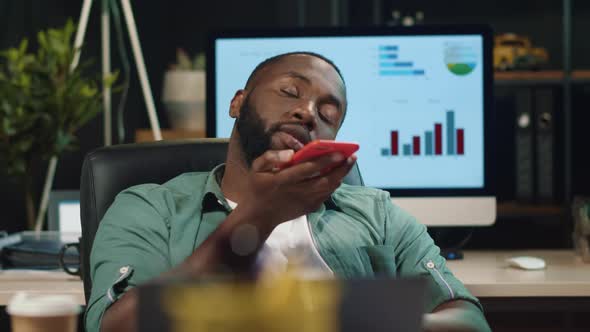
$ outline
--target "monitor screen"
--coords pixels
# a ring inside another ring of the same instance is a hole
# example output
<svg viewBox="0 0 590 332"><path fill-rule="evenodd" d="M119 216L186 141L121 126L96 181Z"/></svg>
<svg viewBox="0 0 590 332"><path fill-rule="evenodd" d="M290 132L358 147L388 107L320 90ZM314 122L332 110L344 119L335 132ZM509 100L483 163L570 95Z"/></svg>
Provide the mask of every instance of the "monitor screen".
<svg viewBox="0 0 590 332"><path fill-rule="evenodd" d="M59 231L64 232L70 232L81 233L80 205L80 202L72 200L73 201L63 201L59 203Z"/></svg>
<svg viewBox="0 0 590 332"><path fill-rule="evenodd" d="M208 73L208 134L212 137L229 137L235 120L229 116L229 104L236 91L243 88L249 75L258 63L277 54L295 51L310 51L324 55L339 67L346 82L348 105L346 117L336 139L342 141L353 141L359 143L358 160L365 185L397 192L436 195L485 194L489 193L489 169L485 167L489 151L489 132L486 127L489 122L491 78L490 49L490 30L482 26L429 27L423 26L414 28L330 29L260 32L221 33L212 36L209 58L211 69Z"/></svg>
<svg viewBox="0 0 590 332"><path fill-rule="evenodd" d="M52 190L49 196L48 209L48 230L53 231L58 231L64 233L81 234L80 200L80 194L78 190Z"/></svg>

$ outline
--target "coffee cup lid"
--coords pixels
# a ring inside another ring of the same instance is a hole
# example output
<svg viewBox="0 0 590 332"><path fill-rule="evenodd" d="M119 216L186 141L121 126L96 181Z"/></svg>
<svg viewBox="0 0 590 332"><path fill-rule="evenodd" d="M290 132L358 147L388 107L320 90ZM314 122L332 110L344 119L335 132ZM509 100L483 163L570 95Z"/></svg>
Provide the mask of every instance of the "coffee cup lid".
<svg viewBox="0 0 590 332"><path fill-rule="evenodd" d="M6 310L10 315L25 316L59 316L75 314L79 314L80 310L80 307L72 296L66 295L35 295L24 292L20 292L11 298Z"/></svg>

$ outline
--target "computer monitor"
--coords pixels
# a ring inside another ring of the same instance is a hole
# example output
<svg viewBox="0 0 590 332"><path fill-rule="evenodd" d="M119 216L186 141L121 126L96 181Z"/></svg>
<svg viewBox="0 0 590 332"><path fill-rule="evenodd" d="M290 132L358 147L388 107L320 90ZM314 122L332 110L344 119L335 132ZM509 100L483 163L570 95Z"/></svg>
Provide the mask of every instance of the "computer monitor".
<svg viewBox="0 0 590 332"><path fill-rule="evenodd" d="M235 120L229 117L229 104L235 92L244 87L248 76L259 62L277 54L295 51L309 51L321 54L332 60L341 70L347 86L348 110L337 140L359 142L358 161L365 185L390 191L394 202L416 217L422 223L432 226L480 226L493 224L496 216L496 201L492 186L491 154L494 140L491 135L492 117L492 32L488 26L470 25L466 26L424 26L408 27L336 28L252 31L225 31L211 34L208 52L207 83L207 132L209 137L229 137Z"/></svg>
<svg viewBox="0 0 590 332"><path fill-rule="evenodd" d="M48 209L48 231L58 231L64 233L81 234L80 200L80 194L78 190L52 190L49 196Z"/></svg>

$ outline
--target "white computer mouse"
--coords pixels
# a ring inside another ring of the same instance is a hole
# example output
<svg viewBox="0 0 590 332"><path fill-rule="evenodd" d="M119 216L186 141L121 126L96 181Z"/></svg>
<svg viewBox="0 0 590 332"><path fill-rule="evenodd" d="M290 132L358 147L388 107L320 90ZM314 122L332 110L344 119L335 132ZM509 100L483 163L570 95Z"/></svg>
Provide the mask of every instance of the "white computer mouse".
<svg viewBox="0 0 590 332"><path fill-rule="evenodd" d="M536 270L545 269L546 265L545 261L541 258L529 256L517 256L515 257L511 257L506 260L509 266L525 270Z"/></svg>

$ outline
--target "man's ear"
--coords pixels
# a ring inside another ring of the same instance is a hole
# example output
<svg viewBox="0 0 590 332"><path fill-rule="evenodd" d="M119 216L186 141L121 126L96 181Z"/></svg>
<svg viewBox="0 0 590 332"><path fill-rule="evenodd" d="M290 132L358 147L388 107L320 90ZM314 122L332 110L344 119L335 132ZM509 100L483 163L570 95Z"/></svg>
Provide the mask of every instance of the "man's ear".
<svg viewBox="0 0 590 332"><path fill-rule="evenodd" d="M234 118L238 118L240 114L240 111L242 107L242 105L245 99L246 92L243 88L235 92L235 94L231 101L230 106L230 117Z"/></svg>

